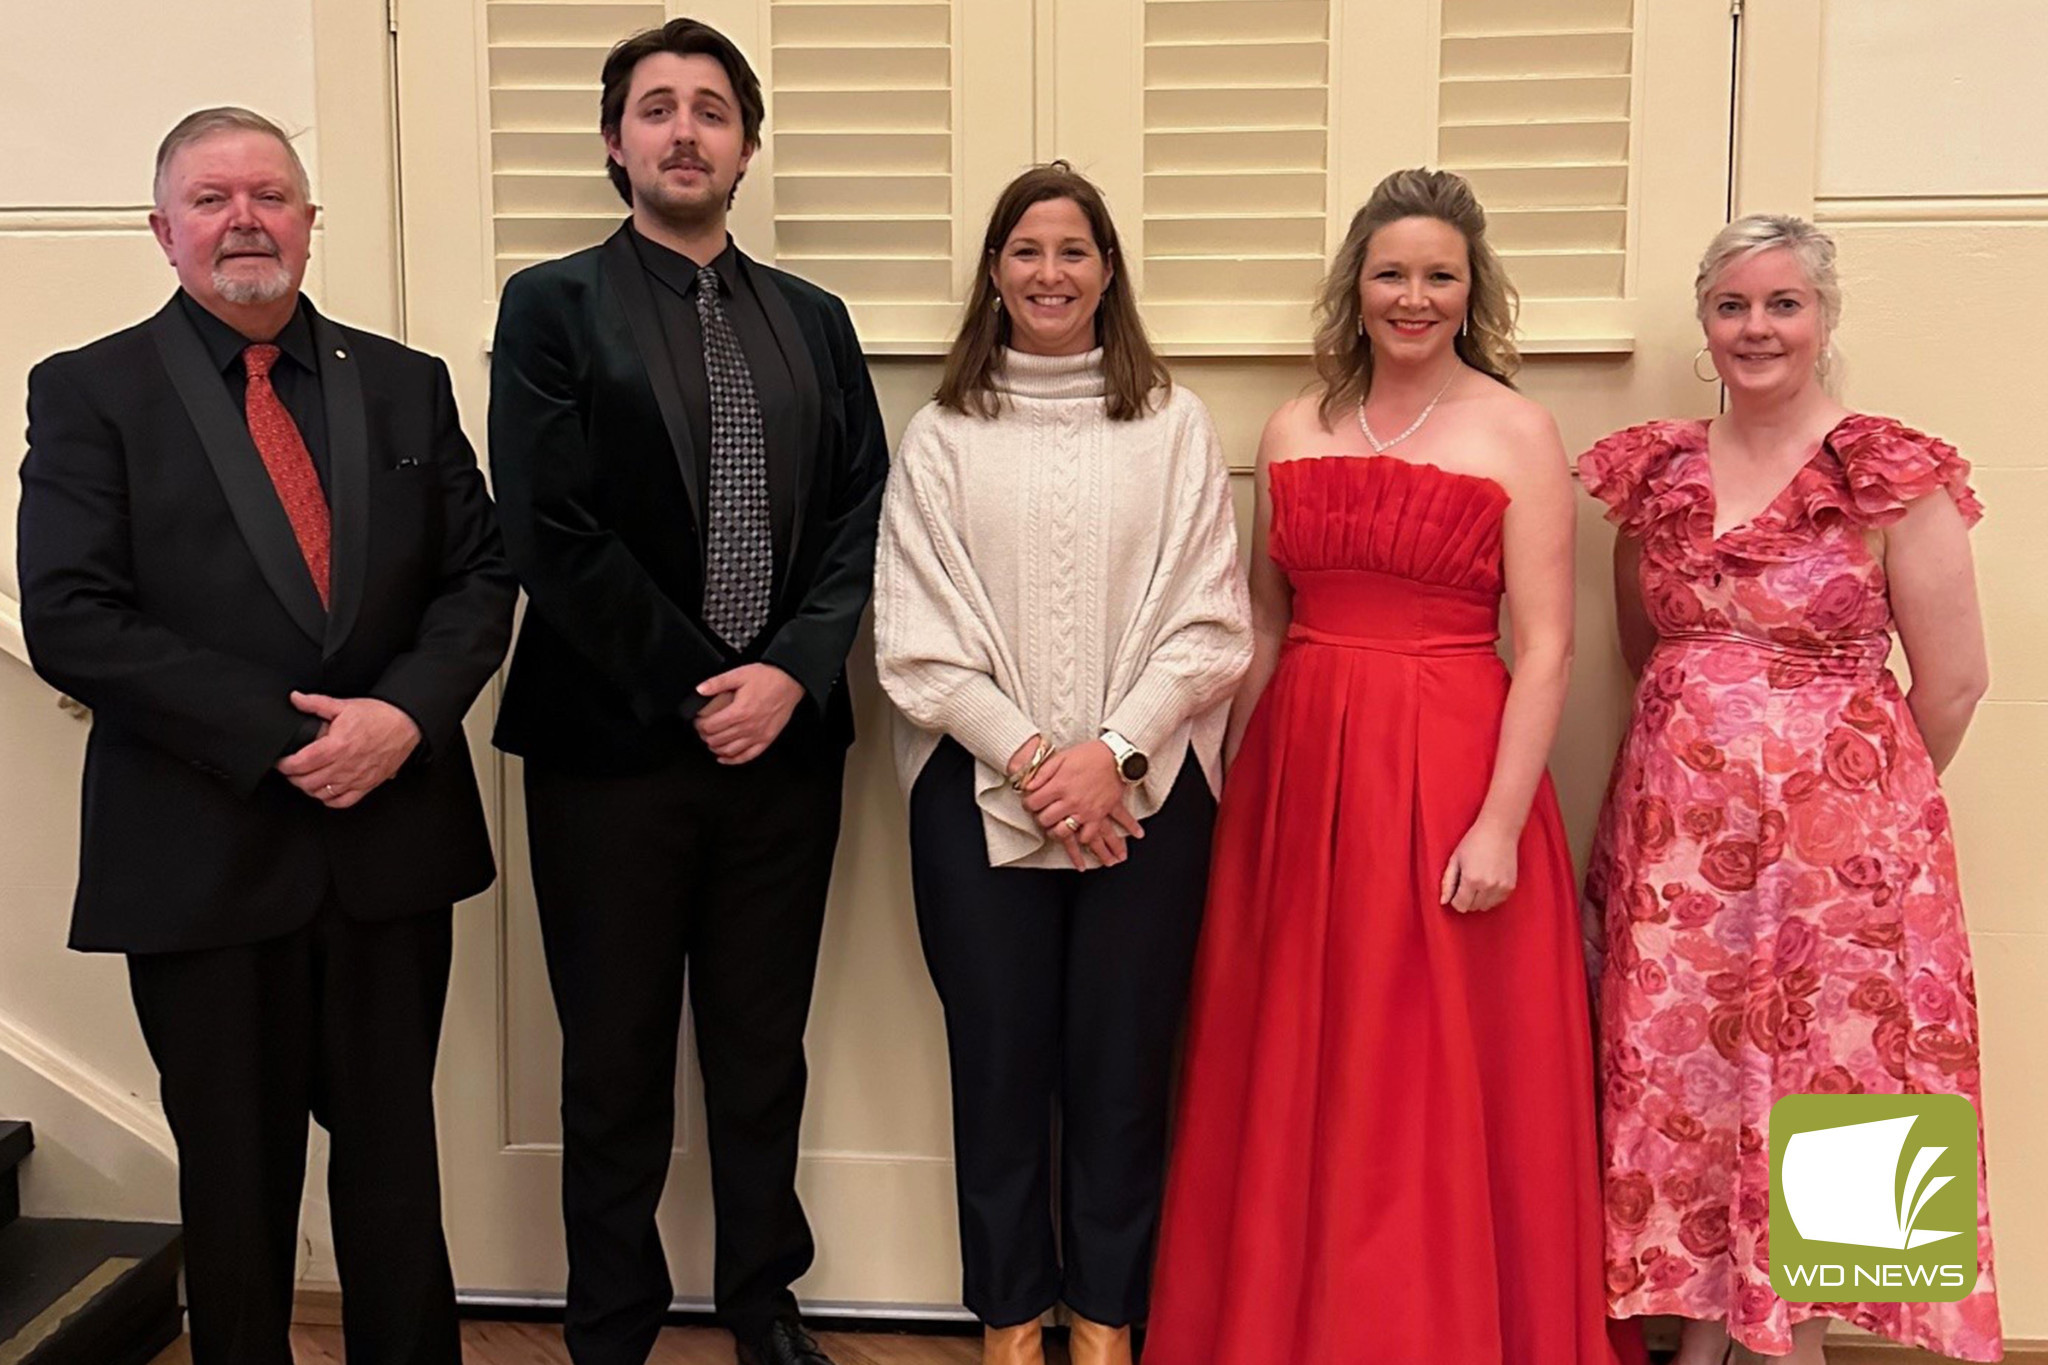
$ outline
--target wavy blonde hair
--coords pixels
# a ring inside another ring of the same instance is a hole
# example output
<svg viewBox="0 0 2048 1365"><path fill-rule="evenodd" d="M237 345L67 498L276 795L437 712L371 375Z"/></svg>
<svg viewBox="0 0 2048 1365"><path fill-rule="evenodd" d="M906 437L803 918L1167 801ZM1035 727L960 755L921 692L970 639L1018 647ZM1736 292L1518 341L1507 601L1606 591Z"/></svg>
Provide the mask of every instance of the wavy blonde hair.
<svg viewBox="0 0 2048 1365"><path fill-rule="evenodd" d="M1407 218L1433 218L1457 229L1467 244L1470 280L1466 320L1454 344L1457 355L1467 365L1511 387L1521 361L1513 339L1519 299L1498 257L1486 239L1486 216L1466 180L1452 172L1419 168L1397 171L1383 179L1354 216L1321 287L1315 307L1314 363L1323 391L1318 414L1327 428L1339 411L1362 400L1370 389L1374 364L1370 342L1362 332L1359 281L1371 237L1383 226Z"/></svg>

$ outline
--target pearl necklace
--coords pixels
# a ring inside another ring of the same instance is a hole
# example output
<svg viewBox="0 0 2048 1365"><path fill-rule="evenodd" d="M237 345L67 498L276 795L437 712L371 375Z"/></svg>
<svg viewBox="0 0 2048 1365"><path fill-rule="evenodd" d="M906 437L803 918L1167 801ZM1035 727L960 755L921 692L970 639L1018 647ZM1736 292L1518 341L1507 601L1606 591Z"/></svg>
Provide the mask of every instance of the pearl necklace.
<svg viewBox="0 0 2048 1365"><path fill-rule="evenodd" d="M1458 371L1454 368L1442 387L1430 401L1411 425L1397 436L1383 442L1375 435L1367 420L1365 397L1361 397L1357 406L1358 422L1368 442L1376 454L1383 453L1414 435L1426 421L1456 378Z"/></svg>

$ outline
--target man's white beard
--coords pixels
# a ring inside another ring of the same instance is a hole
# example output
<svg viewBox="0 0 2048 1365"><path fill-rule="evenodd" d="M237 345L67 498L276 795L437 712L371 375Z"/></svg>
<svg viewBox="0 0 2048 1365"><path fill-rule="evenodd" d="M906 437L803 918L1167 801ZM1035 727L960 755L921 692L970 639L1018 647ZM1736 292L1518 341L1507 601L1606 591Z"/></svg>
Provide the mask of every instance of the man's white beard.
<svg viewBox="0 0 2048 1365"><path fill-rule="evenodd" d="M293 283L289 272L281 262L274 262L255 276L245 273L231 273L217 266L213 274L213 284L218 294L229 303L246 306L276 302L292 293Z"/></svg>

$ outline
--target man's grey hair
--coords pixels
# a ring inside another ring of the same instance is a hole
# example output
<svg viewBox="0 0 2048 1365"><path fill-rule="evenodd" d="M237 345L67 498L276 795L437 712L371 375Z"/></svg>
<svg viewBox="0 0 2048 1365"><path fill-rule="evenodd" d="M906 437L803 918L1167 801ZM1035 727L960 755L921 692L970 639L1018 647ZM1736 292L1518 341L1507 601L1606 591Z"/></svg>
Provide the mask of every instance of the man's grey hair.
<svg viewBox="0 0 2048 1365"><path fill-rule="evenodd" d="M156 153L153 192L155 204L163 206L167 169L178 151L213 134L231 131L257 132L274 137L284 148L291 163L299 190L309 204L312 200L309 177L289 135L273 121L251 110L235 106L220 106L196 111L185 116L165 135Z"/></svg>

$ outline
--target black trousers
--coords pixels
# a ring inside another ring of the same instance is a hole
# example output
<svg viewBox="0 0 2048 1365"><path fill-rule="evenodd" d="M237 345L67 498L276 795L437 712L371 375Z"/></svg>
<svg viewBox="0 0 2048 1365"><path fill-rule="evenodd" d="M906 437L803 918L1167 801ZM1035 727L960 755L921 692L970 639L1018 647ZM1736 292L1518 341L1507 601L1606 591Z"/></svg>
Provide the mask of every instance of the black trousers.
<svg viewBox="0 0 2048 1365"><path fill-rule="evenodd" d="M534 880L551 985L563 1034L564 1209L569 1267L565 1339L577 1365L643 1365L674 1293L655 1218L674 1147L674 1094L686 969L704 1088L716 1231L715 1300L721 1318L738 1332L754 1331L796 1306L788 1288L813 1262L813 1239L795 1190L799 1128L807 1077L803 1045L840 815L844 753L834 745L778 743L752 763L728 769L700 750L648 775L593 777L528 762L525 777Z"/></svg>
<svg viewBox="0 0 2048 1365"><path fill-rule="evenodd" d="M990 868L974 787L973 759L946 739L917 778L910 805L914 889L922 946L945 1013L951 1074L964 1304L990 1326L1030 1321L1059 1300L1091 1320L1116 1326L1144 1319L1163 1179L1172 1047L1182 1018L1202 911L1215 804L1197 761L1190 754L1165 805L1147 821L1125 864L1090 871ZM1059 1121L1058 1236L1054 1229L1055 1113Z"/></svg>
<svg viewBox="0 0 2048 1365"><path fill-rule="evenodd" d="M457 1365L461 1358L453 1285L441 1219L432 1083L450 968L451 916L446 909L383 923L354 923L329 906L301 931L254 945L128 957L131 988L145 1040L160 1074L162 1098L178 1149L190 1334L193 1365L288 1365L300 1202L305 1174L309 1112L331 1135L329 1191L350 1365Z"/></svg>

